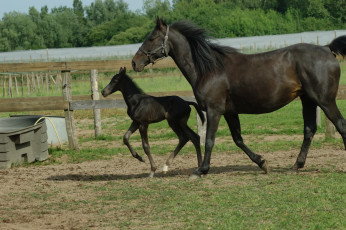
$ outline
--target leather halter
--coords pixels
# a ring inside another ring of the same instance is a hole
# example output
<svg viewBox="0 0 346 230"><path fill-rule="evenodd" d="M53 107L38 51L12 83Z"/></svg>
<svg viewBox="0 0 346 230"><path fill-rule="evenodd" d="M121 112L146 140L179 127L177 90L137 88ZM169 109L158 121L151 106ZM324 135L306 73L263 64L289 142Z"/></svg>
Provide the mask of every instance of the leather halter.
<svg viewBox="0 0 346 230"><path fill-rule="evenodd" d="M147 56L150 62L150 63L154 64L158 61L167 57L168 56L167 45L168 36L169 30L169 26L167 26L166 35L165 34L164 40L161 46L158 47L152 51L145 51L142 47L142 46L138 49ZM159 58L155 60L154 60L152 55L157 53L157 52L161 50L161 53L165 55L164 56Z"/></svg>

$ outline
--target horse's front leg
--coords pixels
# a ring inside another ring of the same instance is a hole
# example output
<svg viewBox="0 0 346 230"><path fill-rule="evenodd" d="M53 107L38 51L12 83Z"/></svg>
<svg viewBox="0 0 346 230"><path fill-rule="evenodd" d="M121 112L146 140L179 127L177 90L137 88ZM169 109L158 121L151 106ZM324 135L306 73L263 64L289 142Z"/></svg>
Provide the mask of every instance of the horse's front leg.
<svg viewBox="0 0 346 230"><path fill-rule="evenodd" d="M139 124L137 122L133 121L130 127L123 137L123 141L126 146L127 146L131 153L133 157L137 159L142 162L144 162L144 161L141 156L139 156L137 152L133 149L129 142L129 139L132 133L133 133L139 128Z"/></svg>
<svg viewBox="0 0 346 230"><path fill-rule="evenodd" d="M152 178L154 175L157 168L153 159L150 152L150 148L148 140L147 129L148 131L148 125L140 125L139 129L142 141L142 145L145 152L149 159L151 166L151 171L148 177Z"/></svg>
<svg viewBox="0 0 346 230"><path fill-rule="evenodd" d="M202 166L197 169L190 177L192 179L199 177L203 174L207 174L210 168L210 164L212 149L214 145L216 133L217 131L221 115L220 113L214 110L208 108L207 115L207 128L206 133L205 148L205 152L204 159L202 163Z"/></svg>

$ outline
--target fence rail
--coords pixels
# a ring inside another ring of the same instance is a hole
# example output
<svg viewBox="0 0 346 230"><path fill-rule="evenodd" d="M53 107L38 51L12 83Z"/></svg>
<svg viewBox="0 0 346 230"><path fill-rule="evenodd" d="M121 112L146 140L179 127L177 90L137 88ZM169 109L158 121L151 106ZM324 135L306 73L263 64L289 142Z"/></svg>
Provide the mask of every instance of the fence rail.
<svg viewBox="0 0 346 230"><path fill-rule="evenodd" d="M44 62L22 63L10 63L0 64L0 73L31 72L56 71L61 71L84 70L93 70L91 69L117 71L121 67L125 67L129 69L132 68L131 64L131 60L99 60L97 61L82 61L60 62ZM176 67L174 60L168 57L155 64L152 68L165 68Z"/></svg>
<svg viewBox="0 0 346 230"><path fill-rule="evenodd" d="M78 142L75 133L75 127L73 114L73 110L88 109L98 110L104 108L123 108L127 106L120 95L112 95L109 99L93 100L90 95L72 96L71 88L71 71L76 70L90 70L91 73L91 89L95 83L92 78L98 77L91 70L105 70L115 71L121 67L131 68L131 64L129 60L119 60L115 61L100 61L56 62L34 63L22 63L0 64L0 72L5 73L8 75L0 77L1 84L5 95L6 87L10 93L13 94L13 85L15 85L17 95L19 94L18 81L21 86L23 96L24 85L27 85L28 92L40 88L48 90L50 82L55 83L55 88L62 89L64 96L48 97L40 97L18 98L8 99L4 98L0 100L0 112L40 111L51 110L64 110L66 123L66 127L69 143L71 149L78 149ZM177 95L182 97L186 100L195 100L192 91L177 91L173 92L152 93L150 94L156 96ZM154 65L153 68L165 68L176 67L175 63L170 57ZM341 85L339 88L337 99L346 100L346 85ZM54 78L50 73L46 73L39 75L32 73L37 71L39 72L48 71L54 71L56 74ZM12 73L20 73L20 75L12 75ZM95 127L97 122L102 122L95 120ZM16 79L20 76L20 80Z"/></svg>

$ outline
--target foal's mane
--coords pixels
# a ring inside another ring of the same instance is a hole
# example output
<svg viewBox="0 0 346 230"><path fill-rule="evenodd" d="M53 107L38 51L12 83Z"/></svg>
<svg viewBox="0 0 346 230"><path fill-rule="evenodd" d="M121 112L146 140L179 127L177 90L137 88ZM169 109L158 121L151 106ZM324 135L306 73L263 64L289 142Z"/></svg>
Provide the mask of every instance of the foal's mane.
<svg viewBox="0 0 346 230"><path fill-rule="evenodd" d="M126 74L123 75L123 80L125 80L124 83L125 83L125 87L133 87L131 88L136 89L137 92L138 90L138 93L145 94L143 90L135 83L131 77Z"/></svg>
<svg viewBox="0 0 346 230"><path fill-rule="evenodd" d="M219 45L210 41L214 38L210 37L206 30L199 27L193 23L189 21L184 20L182 21L178 21L174 23L169 27L176 30L186 37L189 43L191 50L193 60L198 76L203 76L208 73L216 71L216 70L224 67L223 63L222 58L228 54L237 52L237 49L231 47Z"/></svg>

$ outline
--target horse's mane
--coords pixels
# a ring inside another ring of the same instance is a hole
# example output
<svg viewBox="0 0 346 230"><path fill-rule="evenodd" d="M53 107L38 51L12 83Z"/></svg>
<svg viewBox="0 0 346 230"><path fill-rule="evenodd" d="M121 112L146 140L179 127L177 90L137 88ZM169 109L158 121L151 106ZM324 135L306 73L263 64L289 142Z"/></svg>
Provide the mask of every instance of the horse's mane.
<svg viewBox="0 0 346 230"><path fill-rule="evenodd" d="M169 27L176 30L185 36L189 43L191 50L193 61L198 75L203 76L208 73L213 72L220 68L224 67L222 59L225 56L231 53L237 52L237 49L231 47L218 45L218 44L211 42L212 37L208 35L208 32L204 29L200 28L193 23L189 21L184 20L182 21L178 21L174 23Z"/></svg>

